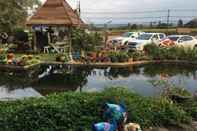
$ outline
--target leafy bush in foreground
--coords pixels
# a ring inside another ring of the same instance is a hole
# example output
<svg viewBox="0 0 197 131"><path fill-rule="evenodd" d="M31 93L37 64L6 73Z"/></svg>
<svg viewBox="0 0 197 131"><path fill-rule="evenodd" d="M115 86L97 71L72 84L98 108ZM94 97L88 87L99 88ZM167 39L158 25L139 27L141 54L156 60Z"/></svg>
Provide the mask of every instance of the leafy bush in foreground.
<svg viewBox="0 0 197 131"><path fill-rule="evenodd" d="M90 130L91 125L95 122L103 121L102 118L102 107L105 102L111 102L118 103L122 100L124 100L128 110L129 114L129 122L135 122L140 123L142 127L156 126L163 125L178 125L182 123L190 123L191 118L188 114L168 100L160 98L156 99L152 98L142 97L128 91L129 90L118 88L108 89L103 92L99 93L76 93L70 92L61 94L57 94L51 95L45 98L35 99L30 99L22 101L12 102L0 102L0 130L13 131L23 131L21 130L30 131L48 131L75 130L75 131L80 129L85 130Z"/></svg>
<svg viewBox="0 0 197 131"><path fill-rule="evenodd" d="M186 112L190 114L195 121L197 121L197 99L195 98L192 99L187 101L186 101L182 103L177 104L182 107Z"/></svg>

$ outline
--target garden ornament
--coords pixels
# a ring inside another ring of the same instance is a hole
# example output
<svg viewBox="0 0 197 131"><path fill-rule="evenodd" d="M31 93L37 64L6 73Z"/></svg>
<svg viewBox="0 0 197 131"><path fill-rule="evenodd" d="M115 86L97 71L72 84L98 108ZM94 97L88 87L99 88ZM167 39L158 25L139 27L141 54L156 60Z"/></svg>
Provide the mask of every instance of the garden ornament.
<svg viewBox="0 0 197 131"><path fill-rule="evenodd" d="M93 131L116 131L117 130L117 126L116 123L111 124L106 122L100 122L102 123L97 123L93 125L92 130Z"/></svg>
<svg viewBox="0 0 197 131"><path fill-rule="evenodd" d="M135 123L129 123L125 125L124 130L125 131L142 131L140 125Z"/></svg>
<svg viewBox="0 0 197 131"><path fill-rule="evenodd" d="M125 104L119 104L121 105L113 104L106 103L105 109L106 109L104 113L104 117L110 121L114 121L113 120L117 122L118 123L126 123L127 118L127 114L125 106Z"/></svg>

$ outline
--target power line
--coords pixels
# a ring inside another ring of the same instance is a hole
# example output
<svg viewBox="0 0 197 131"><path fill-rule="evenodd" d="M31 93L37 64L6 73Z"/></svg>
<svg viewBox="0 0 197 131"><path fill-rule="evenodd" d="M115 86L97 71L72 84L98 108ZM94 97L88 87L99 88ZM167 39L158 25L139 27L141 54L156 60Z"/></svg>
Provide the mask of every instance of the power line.
<svg viewBox="0 0 197 131"><path fill-rule="evenodd" d="M94 19L110 19L108 18L115 19L153 19L158 18L156 19L166 18L166 16L150 17L113 17L109 16L99 17L94 16L96 17L85 17L83 18L87 18L91 19L89 18Z"/></svg>
<svg viewBox="0 0 197 131"><path fill-rule="evenodd" d="M140 11L131 12L133 11L128 11L122 12L124 11L116 12L103 11L99 12L82 12L82 18L87 20L96 21L94 22L98 21L109 20L109 19L116 23L116 21L118 22L122 21L124 23L130 23L131 20L133 24L134 23L148 23L156 21L157 24L159 21L168 25L169 25L176 22L180 19L186 22L194 18L197 18L197 9L174 9L170 10L158 10ZM196 13L196 16L191 14L190 12L192 12L192 14ZM181 15L176 15L179 14ZM181 13L178 13L179 12ZM157 13L159 14L156 14ZM187 14L189 15L186 15ZM135 16L137 17L134 17Z"/></svg>
<svg viewBox="0 0 197 131"><path fill-rule="evenodd" d="M151 10L147 11L124 11L118 12L114 11L116 12L108 11L85 11L83 12L82 10L82 14L140 14L155 13L163 13L161 12L165 13L163 12L168 12L168 10ZM173 10L169 10L172 12L197 12L197 9L171 9Z"/></svg>
<svg viewBox="0 0 197 131"><path fill-rule="evenodd" d="M119 20L124 19L160 19L165 18L166 19L167 17L168 21L167 19L167 24L171 17L172 18L178 18L176 19L185 18L197 18L197 16L164 16L150 17L114 17L108 16L98 17L94 16L96 17L89 17L85 16L82 18L95 19L121 19Z"/></svg>
<svg viewBox="0 0 197 131"><path fill-rule="evenodd" d="M197 12L197 9L171 9L171 11L176 12Z"/></svg>
<svg viewBox="0 0 197 131"><path fill-rule="evenodd" d="M166 10L155 10L153 11L140 11L130 12L132 11L126 12L106 12L108 11L102 12L81 12L84 14L138 14L151 13L159 13L168 11Z"/></svg>
<svg viewBox="0 0 197 131"><path fill-rule="evenodd" d="M169 27L170 15L170 10L168 10L167 19L167 30Z"/></svg>

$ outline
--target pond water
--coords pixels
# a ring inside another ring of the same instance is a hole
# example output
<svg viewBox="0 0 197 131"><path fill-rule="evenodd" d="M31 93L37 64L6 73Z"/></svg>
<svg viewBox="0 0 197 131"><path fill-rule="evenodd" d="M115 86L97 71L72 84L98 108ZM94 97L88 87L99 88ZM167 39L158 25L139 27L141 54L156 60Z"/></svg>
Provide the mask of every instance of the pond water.
<svg viewBox="0 0 197 131"><path fill-rule="evenodd" d="M191 66L176 65L162 64L147 64L149 65L137 66L133 66L126 68L104 68L96 69L87 67L85 68L81 68L77 67L73 68L69 67L55 67L49 66L43 67L33 72L24 72L14 73L0 72L0 100L6 100L19 99L29 97L41 97L49 94L68 91L81 92L90 92L101 91L106 88L119 86L128 88L132 91L144 96L158 96L162 92L162 88L156 86L151 82L155 81L164 80L173 85L183 88L187 89L189 92L194 93L197 91L197 67Z"/></svg>

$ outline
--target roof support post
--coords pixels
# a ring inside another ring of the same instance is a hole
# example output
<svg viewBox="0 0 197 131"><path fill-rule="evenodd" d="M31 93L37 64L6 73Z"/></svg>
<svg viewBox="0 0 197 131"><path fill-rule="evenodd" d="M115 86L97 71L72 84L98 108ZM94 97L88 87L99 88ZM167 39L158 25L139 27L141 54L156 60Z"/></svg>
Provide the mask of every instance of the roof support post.
<svg viewBox="0 0 197 131"><path fill-rule="evenodd" d="M35 51L36 53L37 49L37 41L36 32L37 31L33 30L33 51Z"/></svg>
<svg viewBox="0 0 197 131"><path fill-rule="evenodd" d="M69 26L69 52L70 62L74 62L72 55L72 28L73 27Z"/></svg>

